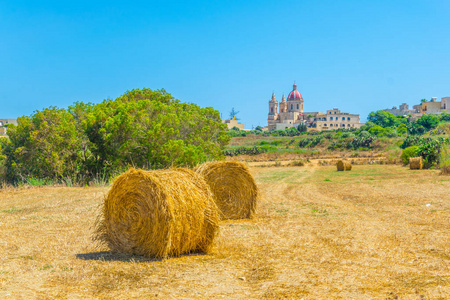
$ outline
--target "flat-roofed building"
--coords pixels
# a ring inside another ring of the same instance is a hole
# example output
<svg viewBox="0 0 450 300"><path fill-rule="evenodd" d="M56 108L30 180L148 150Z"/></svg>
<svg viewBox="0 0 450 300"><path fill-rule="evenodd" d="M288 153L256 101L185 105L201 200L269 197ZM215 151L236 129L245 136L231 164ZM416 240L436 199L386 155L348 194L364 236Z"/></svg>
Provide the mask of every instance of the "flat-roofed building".
<svg viewBox="0 0 450 300"><path fill-rule="evenodd" d="M311 124L311 128L313 128L319 131L344 129L359 128L365 124L360 122L360 116L357 114L353 114L342 112L337 108L330 109L332 110L327 110L327 114L318 114L315 119Z"/></svg>
<svg viewBox="0 0 450 300"><path fill-rule="evenodd" d="M222 124L223 123L227 124L229 130L235 127L239 128L240 130L244 130L245 126L245 124L238 123L238 119L237 121L235 117L233 117L233 119L222 120Z"/></svg>

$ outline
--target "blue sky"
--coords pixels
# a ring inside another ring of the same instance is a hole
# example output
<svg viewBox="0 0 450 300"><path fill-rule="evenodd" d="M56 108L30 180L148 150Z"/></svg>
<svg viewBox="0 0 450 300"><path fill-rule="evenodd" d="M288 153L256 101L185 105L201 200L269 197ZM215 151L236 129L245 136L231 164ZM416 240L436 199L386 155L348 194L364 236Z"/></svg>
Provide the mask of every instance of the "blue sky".
<svg viewBox="0 0 450 300"><path fill-rule="evenodd" d="M181 101L214 107L227 117L232 107L241 112L237 115L248 127L267 124L268 103L273 91L279 101L283 92L288 95L295 80L303 96L305 111L325 111L336 106L345 112L360 113L363 121L371 111L387 108L406 102L411 106L425 98L450 96L450 0L345 1L328 0L292 1L70 1L0 1L0 118L16 118L50 106L67 107L76 101L99 102L106 98L115 98L133 88L165 89Z"/></svg>

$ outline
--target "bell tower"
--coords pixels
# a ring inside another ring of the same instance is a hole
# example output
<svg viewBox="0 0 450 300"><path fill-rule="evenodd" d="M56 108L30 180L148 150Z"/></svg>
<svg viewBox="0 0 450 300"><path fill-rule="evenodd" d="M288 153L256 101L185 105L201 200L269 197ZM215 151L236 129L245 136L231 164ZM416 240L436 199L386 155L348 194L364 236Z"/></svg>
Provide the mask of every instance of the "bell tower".
<svg viewBox="0 0 450 300"><path fill-rule="evenodd" d="M275 97L275 96L274 92L272 95L272 99L269 102L268 124L269 131L270 130L272 130L276 128L276 120L277 120L279 115L278 110L278 102Z"/></svg>

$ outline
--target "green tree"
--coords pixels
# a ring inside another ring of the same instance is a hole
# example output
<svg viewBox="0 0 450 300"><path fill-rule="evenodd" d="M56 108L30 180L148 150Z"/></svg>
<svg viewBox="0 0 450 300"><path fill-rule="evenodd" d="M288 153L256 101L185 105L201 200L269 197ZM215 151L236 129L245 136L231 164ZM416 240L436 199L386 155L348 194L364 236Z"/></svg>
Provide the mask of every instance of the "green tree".
<svg viewBox="0 0 450 300"><path fill-rule="evenodd" d="M369 133L375 136L382 136L384 132L384 128L378 125L377 125L373 126L373 127L369 129Z"/></svg>
<svg viewBox="0 0 450 300"><path fill-rule="evenodd" d="M229 118L231 119L236 118L234 119L238 120L240 119L236 117L239 112L240 111L236 111L233 106L232 109L229 114Z"/></svg>
<svg viewBox="0 0 450 300"><path fill-rule="evenodd" d="M54 107L50 107L41 111L37 111L30 117L22 117L18 118L18 126L10 126L8 132L10 141L2 145L6 157L7 179L12 182L16 182L20 180L25 180L30 177L60 179L66 179L76 180L80 170L79 169L81 146L80 139L81 133L77 130L75 118L65 110Z"/></svg>
<svg viewBox="0 0 450 300"><path fill-rule="evenodd" d="M145 89L130 91L115 100L106 100L99 104L88 114L84 123L84 129L92 145L92 152L95 158L96 173L102 170L117 170L130 165L148 168L159 168L173 166L192 166L207 160L219 159L223 157L223 148L228 142L230 138L226 133L226 125L221 122L219 112L210 107L202 108L194 104L182 103L164 92Z"/></svg>
<svg viewBox="0 0 450 300"><path fill-rule="evenodd" d="M401 123L402 119L397 118L396 116L389 112L381 110L375 112L371 112L368 117L368 121L372 122L373 123L382 127L395 127Z"/></svg>
<svg viewBox="0 0 450 300"><path fill-rule="evenodd" d="M397 127L397 131L398 135L402 135L407 133L407 126L403 123L402 123Z"/></svg>
<svg viewBox="0 0 450 300"><path fill-rule="evenodd" d="M442 112L439 116L440 121L447 122L449 122L450 120L450 114L445 112Z"/></svg>
<svg viewBox="0 0 450 300"><path fill-rule="evenodd" d="M202 108L194 104L182 103L163 90L155 91L147 89L129 91L114 100L108 99L96 105L77 102L67 110L52 107L35 113L29 117L18 117L18 126L11 126L8 131L9 140L0 139L7 181L16 182L32 177L86 182L100 175L106 178L130 166L149 168L160 168L174 166L192 166L205 161L223 158L223 151L230 138L227 134L226 124L221 123L219 112L210 107Z"/></svg>
<svg viewBox="0 0 450 300"><path fill-rule="evenodd" d="M428 114L424 114L423 116L419 118L416 122L417 124L422 126L428 131L435 128L439 123L439 117L435 115Z"/></svg>
<svg viewBox="0 0 450 300"><path fill-rule="evenodd" d="M299 124L297 128L298 132L300 133L307 132L307 126L304 124Z"/></svg>

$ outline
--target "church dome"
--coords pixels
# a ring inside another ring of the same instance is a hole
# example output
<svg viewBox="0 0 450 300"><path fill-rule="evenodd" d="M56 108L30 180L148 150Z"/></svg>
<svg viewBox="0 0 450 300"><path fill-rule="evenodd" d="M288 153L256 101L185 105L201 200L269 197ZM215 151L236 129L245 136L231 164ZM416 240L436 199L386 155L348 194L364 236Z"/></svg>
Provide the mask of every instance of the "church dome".
<svg viewBox="0 0 450 300"><path fill-rule="evenodd" d="M302 95L300 93L297 89L297 86L294 82L293 89L290 93L289 92L288 99L287 98L288 102L290 100L298 100L302 99Z"/></svg>

